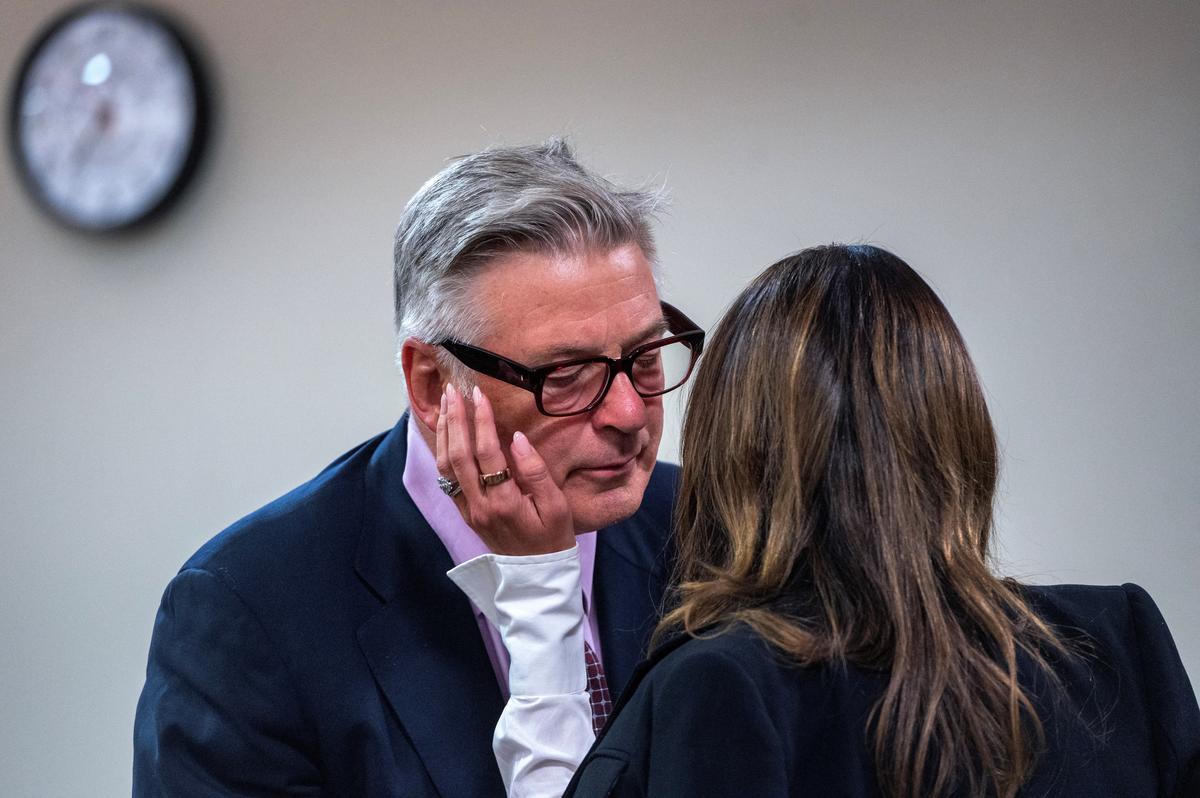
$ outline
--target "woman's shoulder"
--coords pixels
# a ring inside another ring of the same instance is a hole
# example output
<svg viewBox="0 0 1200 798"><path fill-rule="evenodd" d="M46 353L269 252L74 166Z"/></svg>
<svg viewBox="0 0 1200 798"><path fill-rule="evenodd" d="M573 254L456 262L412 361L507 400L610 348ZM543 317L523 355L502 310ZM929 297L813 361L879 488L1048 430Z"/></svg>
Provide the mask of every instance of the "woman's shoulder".
<svg viewBox="0 0 1200 798"><path fill-rule="evenodd" d="M1067 641L1084 638L1095 643L1140 640L1159 640L1172 641L1165 621L1155 602L1143 588L1135 584L1126 583L1121 585L1102 586L1075 584L1037 585L1021 585L1020 590L1035 613Z"/></svg>
<svg viewBox="0 0 1200 798"><path fill-rule="evenodd" d="M1018 588L1036 608L1060 613L1075 614L1085 618L1097 617L1114 610L1123 610L1133 595L1149 597L1146 591L1136 584L1128 583L1120 585L1053 584L1046 585L1022 584Z"/></svg>
<svg viewBox="0 0 1200 798"><path fill-rule="evenodd" d="M1164 794L1196 794L1170 785L1200 786L1200 708L1166 622L1151 596L1138 585L1098 586L1068 584L1020 587L1033 612L1049 625L1066 645L1067 653L1046 652L1060 690L1036 690L1039 713L1053 754L1046 759L1058 769L1057 777L1082 783L1100 782L1116 768L1158 779ZM1036 687L1046 684L1035 675L1026 682ZM1149 762L1155 763L1155 774L1146 770Z"/></svg>
<svg viewBox="0 0 1200 798"><path fill-rule="evenodd" d="M1177 649L1165 620L1151 596L1137 584L1102 586L1074 584L1042 585L1019 585L1018 589L1035 615L1048 625L1063 645L1061 650L1040 647L1059 684L1081 695L1106 697L1116 704L1127 704L1134 698L1149 697L1144 690L1129 691L1129 684L1178 684L1190 693L1190 686ZM1030 685L1040 683L1039 670L1023 658L1022 676Z"/></svg>

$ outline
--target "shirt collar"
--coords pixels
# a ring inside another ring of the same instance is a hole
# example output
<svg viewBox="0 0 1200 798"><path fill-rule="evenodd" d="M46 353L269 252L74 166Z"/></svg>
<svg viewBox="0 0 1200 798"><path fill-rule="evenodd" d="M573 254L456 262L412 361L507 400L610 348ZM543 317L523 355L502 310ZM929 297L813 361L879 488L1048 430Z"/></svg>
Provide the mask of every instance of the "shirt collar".
<svg viewBox="0 0 1200 798"><path fill-rule="evenodd" d="M490 551L478 534L467 525L454 502L442 492L437 483L438 474L435 457L418 428L418 424L410 413L407 422L407 453L402 483L416 506L445 547L455 566ZM581 580L585 613L590 611L591 596L595 561L596 531L576 535L576 542L580 550Z"/></svg>

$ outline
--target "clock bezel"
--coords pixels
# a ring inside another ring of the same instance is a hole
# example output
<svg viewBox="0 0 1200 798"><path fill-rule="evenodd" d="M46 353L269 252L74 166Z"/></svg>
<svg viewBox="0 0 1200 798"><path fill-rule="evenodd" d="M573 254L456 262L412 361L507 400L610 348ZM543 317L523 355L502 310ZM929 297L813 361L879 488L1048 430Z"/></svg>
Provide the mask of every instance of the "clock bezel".
<svg viewBox="0 0 1200 798"><path fill-rule="evenodd" d="M198 51L180 23L162 10L141 3L118 0L90 0L68 8L50 20L33 39L21 59L8 100L8 147L22 185L38 207L60 224L74 231L102 235L124 232L143 227L159 219L174 205L194 176L209 137L211 122L211 104L205 71ZM194 112L186 154L167 189L157 201L139 214L121 222L104 225L86 224L66 213L48 197L41 183L34 174L21 140L20 129L20 111L30 70L35 60L54 36L73 21L98 11L116 11L141 18L155 25L177 45L187 68L194 99Z"/></svg>

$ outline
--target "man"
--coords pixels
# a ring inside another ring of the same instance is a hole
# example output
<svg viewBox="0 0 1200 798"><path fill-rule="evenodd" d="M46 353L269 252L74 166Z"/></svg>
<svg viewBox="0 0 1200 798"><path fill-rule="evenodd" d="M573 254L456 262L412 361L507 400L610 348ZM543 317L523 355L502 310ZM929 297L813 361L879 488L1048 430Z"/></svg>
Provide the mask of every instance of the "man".
<svg viewBox="0 0 1200 798"><path fill-rule="evenodd" d="M491 748L493 730L508 697L508 654L496 629L446 575L448 570L488 551L487 543L464 521L460 483L446 478L436 436L448 384L458 410L470 412L462 393L478 385L504 466L492 461L468 487L474 493L528 488L528 470L513 460L532 452L561 498L578 543L589 679L617 695L643 650L668 573L668 535L676 469L655 462L663 422L660 394L683 382L698 351L695 326L659 300L653 276L652 195L620 190L579 166L564 143L552 141L543 146L488 150L455 162L433 178L408 203L395 238L396 337L411 408L392 430L346 453L309 482L233 525L197 551L167 587L157 618L135 724L134 795L503 796L504 790ZM665 383L645 370L661 350L685 355Z"/></svg>

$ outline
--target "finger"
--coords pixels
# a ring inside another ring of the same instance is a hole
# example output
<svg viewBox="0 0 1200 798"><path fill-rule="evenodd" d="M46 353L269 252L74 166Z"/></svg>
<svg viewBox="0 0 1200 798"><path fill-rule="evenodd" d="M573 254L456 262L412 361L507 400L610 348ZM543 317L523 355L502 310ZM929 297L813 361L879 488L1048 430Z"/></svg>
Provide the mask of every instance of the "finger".
<svg viewBox="0 0 1200 798"><path fill-rule="evenodd" d="M479 506L482 492L482 488L479 482L479 473L472 444L465 400L454 386L448 385L446 394L447 398L447 450L450 463L454 473L454 478L458 480L469 503Z"/></svg>
<svg viewBox="0 0 1200 798"><path fill-rule="evenodd" d="M547 527L553 526L570 525L570 512L564 495L553 479L544 461L523 433L518 431L514 433L510 450L513 456L513 465L514 475L522 492L529 495L540 518Z"/></svg>
<svg viewBox="0 0 1200 798"><path fill-rule="evenodd" d="M447 395L444 387L441 398L439 413L436 426L436 467L439 475L454 482L459 482L449 457L448 435L449 419L447 411ZM455 495L449 497L461 510L465 505L465 500L460 489Z"/></svg>
<svg viewBox="0 0 1200 798"><path fill-rule="evenodd" d="M435 453L437 470L444 477L450 479L456 479L449 460L448 447L447 395L444 387L441 395L439 413L436 424L436 449Z"/></svg>
<svg viewBox="0 0 1200 798"><path fill-rule="evenodd" d="M502 471L509 466L501 448L494 421L494 416L490 402L481 390L476 386L473 390L474 414L474 434L476 459L481 473L486 474ZM514 495L519 490L510 480L485 489L494 496L507 497L511 491Z"/></svg>

